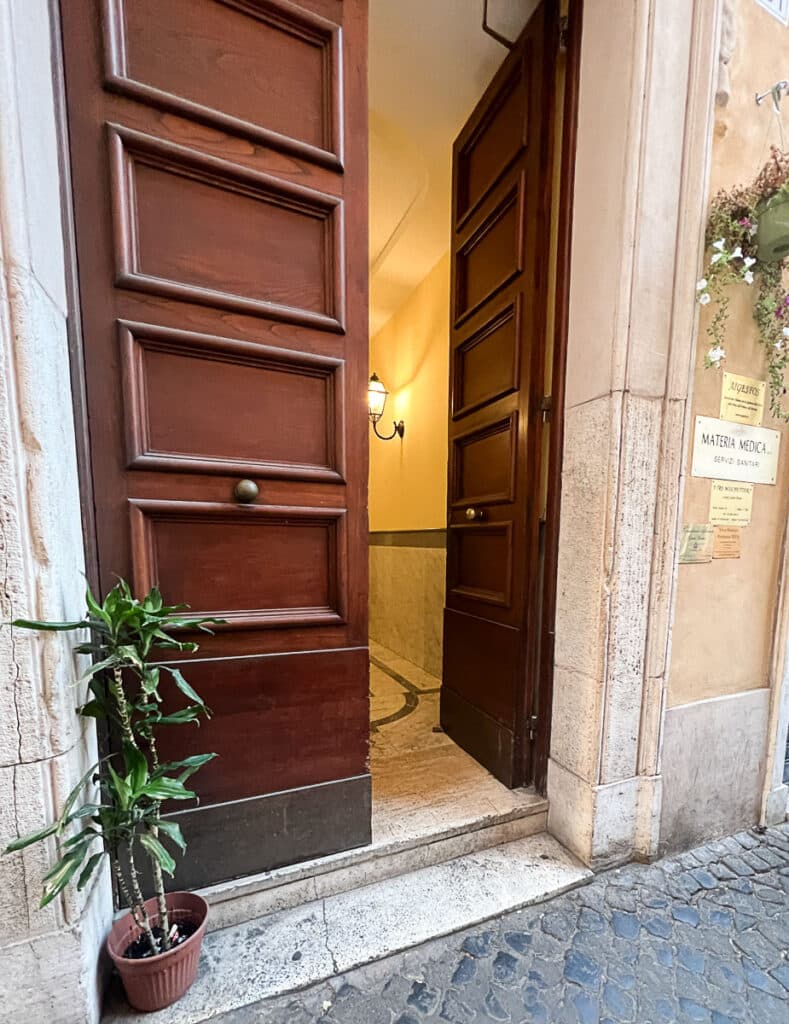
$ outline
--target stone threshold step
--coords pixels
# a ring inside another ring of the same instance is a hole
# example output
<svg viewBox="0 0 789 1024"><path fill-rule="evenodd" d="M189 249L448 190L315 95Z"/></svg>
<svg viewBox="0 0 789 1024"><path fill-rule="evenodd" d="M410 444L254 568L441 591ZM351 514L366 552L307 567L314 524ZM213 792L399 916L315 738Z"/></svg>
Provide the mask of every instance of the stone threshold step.
<svg viewBox="0 0 789 1024"><path fill-rule="evenodd" d="M180 1003L153 1014L137 1014L123 1005L121 996L114 994L104 1018L104 1024L135 1022L150 1024L199 1024L234 1009L311 986L330 977L513 910L541 901L587 882L593 875L552 838L545 833L509 842L322 899L206 935L198 980Z"/></svg>
<svg viewBox="0 0 789 1024"><path fill-rule="evenodd" d="M519 791L519 807L502 812L491 811L483 817L436 823L432 829L376 838L375 823L373 843L367 846L223 883L200 890L211 906L209 931L232 927L257 918L341 893L502 844L543 832L547 824L548 801L526 791Z"/></svg>

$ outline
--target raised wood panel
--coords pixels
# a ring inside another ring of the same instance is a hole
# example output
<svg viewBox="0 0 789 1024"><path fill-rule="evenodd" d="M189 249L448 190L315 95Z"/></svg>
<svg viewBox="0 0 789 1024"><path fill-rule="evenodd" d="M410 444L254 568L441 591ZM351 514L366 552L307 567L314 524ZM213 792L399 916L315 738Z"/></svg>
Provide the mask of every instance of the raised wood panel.
<svg viewBox="0 0 789 1024"><path fill-rule="evenodd" d="M476 229L458 245L455 255L455 325L457 326L478 309L523 270L524 228L522 212L525 199L525 175L521 174L516 181L493 206Z"/></svg>
<svg viewBox="0 0 789 1024"><path fill-rule="evenodd" d="M116 283L122 287L312 326L341 330L344 322L343 204L339 198L282 181L269 175L245 170L230 162L112 124L110 131L115 229Z"/></svg>
<svg viewBox="0 0 789 1024"><path fill-rule="evenodd" d="M510 74L504 81L471 134L457 153L456 223L459 228L477 208L516 158L523 152L528 142L529 114L528 70L531 54L528 47L522 60L517 63Z"/></svg>
<svg viewBox="0 0 789 1024"><path fill-rule="evenodd" d="M163 760L212 750L219 756L200 772L201 802L209 803L290 789L366 772L369 693L366 650L343 650L242 658L197 659L181 669L212 711L212 717L198 729L163 730L159 744ZM173 685L173 707L182 706L182 700ZM162 692L168 693L167 674Z"/></svg>
<svg viewBox="0 0 789 1024"><path fill-rule="evenodd" d="M452 352L452 416L457 419L518 389L520 365L522 305L521 294L502 307L490 319L458 345Z"/></svg>
<svg viewBox="0 0 789 1024"><path fill-rule="evenodd" d="M144 593L157 584L174 604L187 598L195 614L216 616L228 620L224 629L312 626L344 622L347 604L345 514L343 509L269 506L180 501L134 500L130 501L134 584L136 593Z"/></svg>
<svg viewBox="0 0 789 1024"><path fill-rule="evenodd" d="M450 525L448 531L447 586L452 595L504 607L511 606L512 574L512 523L508 521L485 524L466 524Z"/></svg>
<svg viewBox="0 0 789 1024"><path fill-rule="evenodd" d="M455 507L465 505L509 502L514 499L518 417L516 411L508 416L452 438L452 485L451 504Z"/></svg>
<svg viewBox="0 0 789 1024"><path fill-rule="evenodd" d="M447 609L445 616L445 646L448 667L451 671L452 689L472 705L484 708L486 714L511 727L517 722L513 704L513 692L518 675L521 656L519 632L517 628L497 623L455 610ZM484 696L480 688L480 680L484 680Z"/></svg>
<svg viewBox="0 0 789 1024"><path fill-rule="evenodd" d="M250 475L271 478L342 481L344 469L344 364L342 360L164 327L120 321L119 334L124 366L124 407L129 468ZM172 402L178 394L178 415L173 417Z"/></svg>
<svg viewBox="0 0 789 1024"><path fill-rule="evenodd" d="M339 26L293 3L266 0L103 0L105 55L105 84L112 90L172 112L334 168L342 166L342 69Z"/></svg>

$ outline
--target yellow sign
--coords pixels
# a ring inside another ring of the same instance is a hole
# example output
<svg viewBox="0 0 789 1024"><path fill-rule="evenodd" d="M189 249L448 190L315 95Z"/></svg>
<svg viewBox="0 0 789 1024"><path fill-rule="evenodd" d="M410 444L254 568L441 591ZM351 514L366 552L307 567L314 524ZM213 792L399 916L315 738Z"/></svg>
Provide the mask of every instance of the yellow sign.
<svg viewBox="0 0 789 1024"><path fill-rule="evenodd" d="M710 523L716 526L750 526L752 512L753 490L753 484L714 480L712 484L710 503Z"/></svg>
<svg viewBox="0 0 789 1024"><path fill-rule="evenodd" d="M763 419L766 382L728 372L724 372L720 408L720 418L724 420L752 425L761 425Z"/></svg>
<svg viewBox="0 0 789 1024"><path fill-rule="evenodd" d="M691 524L683 526L681 544L679 556L679 563L688 564L708 562L712 560L713 536L713 526L706 524Z"/></svg>
<svg viewBox="0 0 789 1024"><path fill-rule="evenodd" d="M717 526L714 529L714 536L712 556L714 559L741 558L741 527Z"/></svg>

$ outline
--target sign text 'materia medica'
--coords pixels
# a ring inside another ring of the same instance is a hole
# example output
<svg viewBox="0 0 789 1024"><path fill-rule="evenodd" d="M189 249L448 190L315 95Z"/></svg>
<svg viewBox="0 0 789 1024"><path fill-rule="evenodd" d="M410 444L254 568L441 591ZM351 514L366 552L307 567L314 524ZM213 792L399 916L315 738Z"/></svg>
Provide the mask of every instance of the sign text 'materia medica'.
<svg viewBox="0 0 789 1024"><path fill-rule="evenodd" d="M771 429L707 417L697 416L692 458L692 476L764 484L776 483L780 440L779 432Z"/></svg>

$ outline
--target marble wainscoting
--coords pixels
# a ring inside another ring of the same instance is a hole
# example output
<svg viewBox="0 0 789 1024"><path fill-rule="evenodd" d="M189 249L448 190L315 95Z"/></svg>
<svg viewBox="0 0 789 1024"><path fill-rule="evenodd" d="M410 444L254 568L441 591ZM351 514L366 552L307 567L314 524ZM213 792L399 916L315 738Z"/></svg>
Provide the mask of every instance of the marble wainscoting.
<svg viewBox="0 0 789 1024"><path fill-rule="evenodd" d="M370 532L370 553L369 625L370 637L432 675L440 677L442 669L442 644L446 562L446 530L425 530L396 532Z"/></svg>

